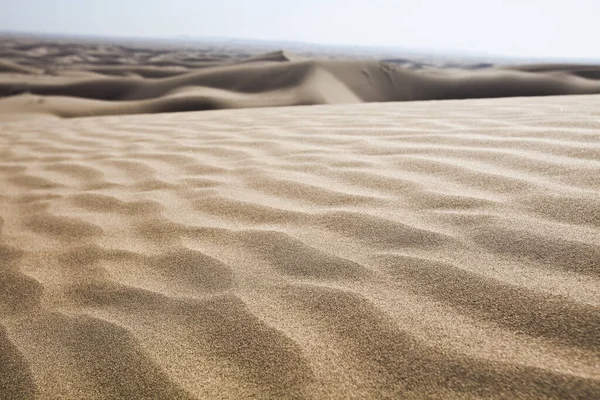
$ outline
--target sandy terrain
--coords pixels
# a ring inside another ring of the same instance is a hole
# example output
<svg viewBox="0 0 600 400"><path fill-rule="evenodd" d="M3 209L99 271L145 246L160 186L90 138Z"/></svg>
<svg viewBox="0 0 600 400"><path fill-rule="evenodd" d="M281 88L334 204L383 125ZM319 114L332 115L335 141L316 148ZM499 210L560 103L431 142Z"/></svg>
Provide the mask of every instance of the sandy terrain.
<svg viewBox="0 0 600 400"><path fill-rule="evenodd" d="M64 119L42 118L0 122L0 393L6 398L380 398L525 398L590 399L600 397L600 96L555 97L272 108Z"/></svg>
<svg viewBox="0 0 600 400"><path fill-rule="evenodd" d="M0 40L0 399L375 398L519 398L600 399L600 95L600 66L536 65L468 70L405 68L376 61L307 59L287 52L242 53L220 46L192 49L30 40ZM441 101L447 99L565 94L577 96Z"/></svg>
<svg viewBox="0 0 600 400"><path fill-rule="evenodd" d="M259 107L401 101L579 94L600 94L600 65L538 65L471 69L407 68L394 64L372 60L317 60L282 51L260 54L245 53L223 45L203 48L155 47L132 44L46 41L6 38L0 42L0 119L22 118L33 114L57 117L73 117L191 111Z"/></svg>

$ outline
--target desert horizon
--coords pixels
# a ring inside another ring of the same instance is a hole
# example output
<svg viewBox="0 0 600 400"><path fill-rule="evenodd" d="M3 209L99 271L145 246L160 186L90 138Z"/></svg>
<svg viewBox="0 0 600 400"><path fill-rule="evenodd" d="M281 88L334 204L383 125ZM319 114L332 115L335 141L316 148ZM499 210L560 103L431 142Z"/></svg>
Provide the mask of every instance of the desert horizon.
<svg viewBox="0 0 600 400"><path fill-rule="evenodd" d="M13 36L2 39L0 70L0 118L14 118L18 115L44 115L68 118L89 116L135 114L283 106L377 102L587 94L600 93L600 66L587 64L531 64L509 65L447 60L429 63L408 58L362 59L351 56L343 57L339 55L311 57L307 51L296 54L282 49L261 54L260 49L242 51L239 47L221 43L198 44L194 47L172 44L158 48L148 44L129 44L88 40L78 42L50 37L42 41L35 36Z"/></svg>
<svg viewBox="0 0 600 400"><path fill-rule="evenodd" d="M5 34L0 39L0 399L171 399L240 398L589 399L600 398L600 63L546 62L446 54L327 52L327 48L276 49L264 42L249 47L239 43L159 43Z"/></svg>

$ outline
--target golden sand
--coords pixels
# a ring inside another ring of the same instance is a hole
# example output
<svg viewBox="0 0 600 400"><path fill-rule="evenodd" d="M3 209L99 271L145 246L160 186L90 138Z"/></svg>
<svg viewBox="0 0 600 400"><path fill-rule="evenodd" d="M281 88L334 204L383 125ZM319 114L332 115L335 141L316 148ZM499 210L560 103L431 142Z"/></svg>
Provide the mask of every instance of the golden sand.
<svg viewBox="0 0 600 400"><path fill-rule="evenodd" d="M0 122L0 393L2 398L376 398L599 398L600 386L600 96L571 96L561 97L291 107L64 119L42 118Z"/></svg>

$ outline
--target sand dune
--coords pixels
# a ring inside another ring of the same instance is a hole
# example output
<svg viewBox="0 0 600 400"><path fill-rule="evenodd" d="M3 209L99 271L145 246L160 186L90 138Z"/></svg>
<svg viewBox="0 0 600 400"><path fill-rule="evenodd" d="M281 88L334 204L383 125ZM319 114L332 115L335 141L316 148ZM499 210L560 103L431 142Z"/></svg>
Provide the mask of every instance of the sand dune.
<svg viewBox="0 0 600 400"><path fill-rule="evenodd" d="M560 72L526 72L496 69L473 72L456 71L414 72L376 62L344 61L295 61L271 63L255 62L236 65L207 68L194 72L135 69L142 76L165 74L159 79L101 77L97 78L75 78L67 83L39 82L35 77L17 84L12 76L9 81L0 82L0 92L10 96L0 101L0 115L33 114L47 114L63 117L153 113L278 106L449 99L456 99L600 93L600 81L583 78L574 73Z"/></svg>
<svg viewBox="0 0 600 400"><path fill-rule="evenodd" d="M20 83L13 77L0 83L0 93L17 95L0 101L0 110L13 113L43 113L64 117L171 112L236 108L320 104L478 98L600 93L600 81L587 78L600 70L587 71L582 78L583 71L525 71L501 69L491 69L478 71L442 70L414 72L376 61L288 61L286 57L277 62L258 58L236 64L201 69L193 72L144 68L128 68L131 73L137 73L137 77L121 77L73 78L66 82L64 78L40 82L36 76L25 75ZM112 72L119 71L95 68L94 72ZM149 76L161 76L155 79L145 78Z"/></svg>
<svg viewBox="0 0 600 400"><path fill-rule="evenodd" d="M90 116L155 113L300 105L341 104L374 102L590 94L600 93L600 66L586 65L533 65L471 69L431 69L411 70L389 63L372 60L317 60L298 56L284 50L262 54L240 54L224 49L149 48L119 45L8 40L0 45L0 52L6 59L0 62L0 119L11 119L39 115L68 118Z"/></svg>
<svg viewBox="0 0 600 400"><path fill-rule="evenodd" d="M198 113L94 117L79 119L34 118L0 122L0 398L7 398L511 398L591 399L600 397L600 124L600 96L557 97L339 105L211 111ZM379 64L311 63L291 61L254 67L251 63L151 80L103 78L95 89L100 97L118 93L118 103L156 101L178 88L211 83L221 99L237 92L228 105L269 88L295 104L293 94L311 78L348 87L347 100L368 101L373 93L392 97L399 93L381 82L396 73ZM91 92L88 79L66 85L41 84L34 90L71 90L69 116L78 115L75 103L100 100L73 98ZM539 80L558 79L556 88L593 87L586 79L545 76ZM366 70L379 90L360 82L361 70ZM34 94L1 100L6 104L38 96Z"/></svg>

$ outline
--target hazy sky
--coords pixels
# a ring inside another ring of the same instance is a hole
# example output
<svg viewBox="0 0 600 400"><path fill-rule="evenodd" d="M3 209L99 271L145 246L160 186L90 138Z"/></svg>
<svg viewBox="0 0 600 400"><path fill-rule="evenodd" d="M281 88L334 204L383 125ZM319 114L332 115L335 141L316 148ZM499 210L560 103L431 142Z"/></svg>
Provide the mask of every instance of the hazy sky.
<svg viewBox="0 0 600 400"><path fill-rule="evenodd" d="M302 41L329 44L392 46L428 50L457 50L479 53L535 57L540 56L600 59L600 0L395 0L221 0L217 1L195 0L0 0L0 30L87 34L117 36L168 37L183 35Z"/></svg>

